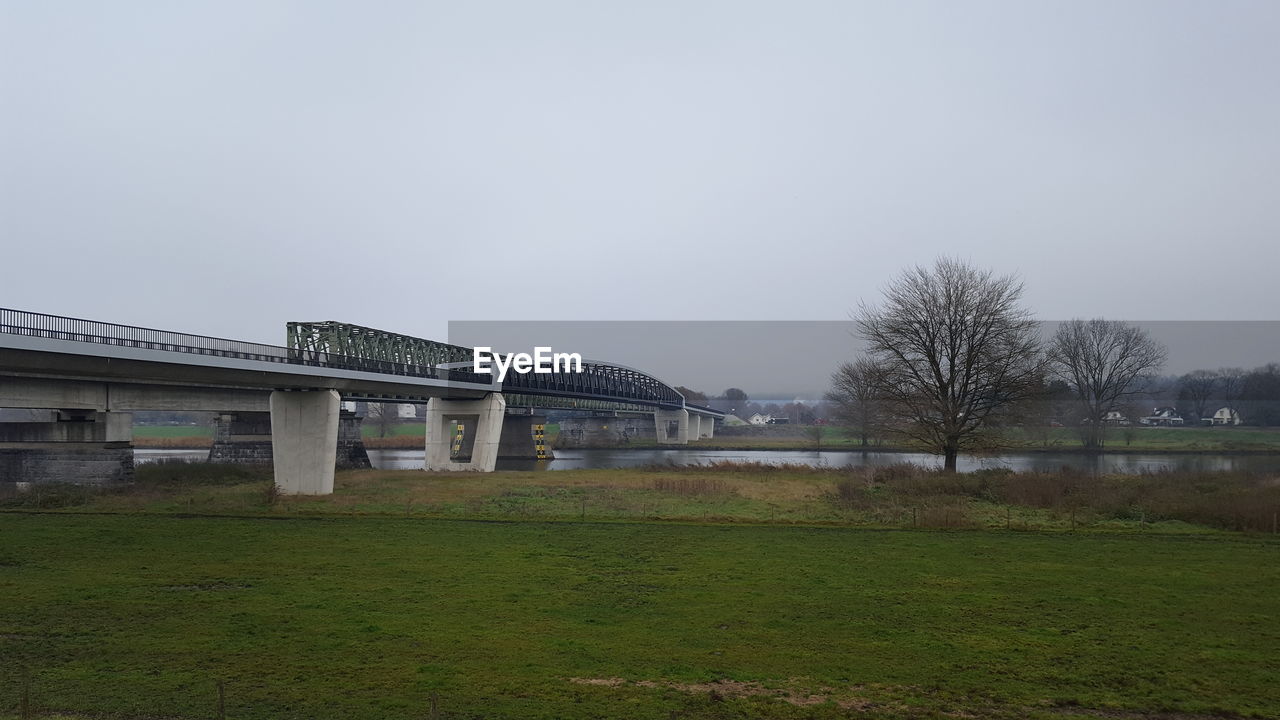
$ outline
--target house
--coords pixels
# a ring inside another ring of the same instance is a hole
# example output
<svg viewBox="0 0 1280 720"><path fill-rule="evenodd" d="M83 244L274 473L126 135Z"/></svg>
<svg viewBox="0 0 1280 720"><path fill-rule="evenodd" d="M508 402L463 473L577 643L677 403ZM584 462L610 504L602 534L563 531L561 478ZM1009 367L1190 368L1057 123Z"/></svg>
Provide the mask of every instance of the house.
<svg viewBox="0 0 1280 720"><path fill-rule="evenodd" d="M770 417L767 424L776 425L782 425L789 424L789 418L784 416L774 416Z"/></svg>
<svg viewBox="0 0 1280 720"><path fill-rule="evenodd" d="M1233 426L1242 424L1242 419L1237 411L1228 407L1223 407L1216 411L1211 419L1213 425Z"/></svg>
<svg viewBox="0 0 1280 720"><path fill-rule="evenodd" d="M755 413L748 418L747 422L752 425L763 425L770 424L772 418L770 415Z"/></svg>
<svg viewBox="0 0 1280 720"><path fill-rule="evenodd" d="M1184 420L1174 407L1161 407L1154 409L1151 415L1139 419L1140 424L1150 426L1180 426L1184 425Z"/></svg>
<svg viewBox="0 0 1280 720"><path fill-rule="evenodd" d="M1105 425L1128 425L1129 421L1123 414L1118 411L1113 410L1107 412L1102 418L1101 422Z"/></svg>

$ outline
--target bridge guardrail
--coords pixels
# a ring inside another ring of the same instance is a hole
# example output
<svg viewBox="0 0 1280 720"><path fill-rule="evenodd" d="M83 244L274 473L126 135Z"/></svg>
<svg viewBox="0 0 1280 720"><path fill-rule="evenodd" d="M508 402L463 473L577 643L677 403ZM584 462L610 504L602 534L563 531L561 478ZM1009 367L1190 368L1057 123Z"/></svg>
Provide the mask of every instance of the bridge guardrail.
<svg viewBox="0 0 1280 720"><path fill-rule="evenodd" d="M41 338L239 359L415 377L432 378L486 385L491 384L492 377L463 370L416 366L384 361L376 361L319 352L300 351L285 347L67 317L4 308L0 308L0 333Z"/></svg>

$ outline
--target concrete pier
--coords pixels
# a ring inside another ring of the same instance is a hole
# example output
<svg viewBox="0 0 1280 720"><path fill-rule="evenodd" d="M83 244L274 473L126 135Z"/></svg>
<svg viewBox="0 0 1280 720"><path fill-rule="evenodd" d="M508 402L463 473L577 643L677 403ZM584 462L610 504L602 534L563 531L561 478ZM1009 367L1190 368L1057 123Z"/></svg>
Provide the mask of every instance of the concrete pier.
<svg viewBox="0 0 1280 720"><path fill-rule="evenodd" d="M651 415L617 415L565 418L560 421L560 430L556 442L556 447L567 448L615 447L632 443L649 444L655 443L655 423Z"/></svg>
<svg viewBox="0 0 1280 720"><path fill-rule="evenodd" d="M273 456L270 412L242 412L231 414L223 414L215 417L213 442L206 460L211 463L246 464L271 464Z"/></svg>
<svg viewBox="0 0 1280 720"><path fill-rule="evenodd" d="M283 494L331 494L333 490L340 409L340 396L335 390L313 390L309 391L273 391L270 396L272 441L275 483Z"/></svg>
<svg viewBox="0 0 1280 720"><path fill-rule="evenodd" d="M654 416L656 439L659 444L687 444L689 437L689 425L690 415L688 411L684 409L677 410L656 410Z"/></svg>
<svg viewBox="0 0 1280 720"><path fill-rule="evenodd" d="M0 423L0 481L33 483L74 482L81 484L110 484L133 481L132 413L110 413L91 410L75 409L56 411L48 421Z"/></svg>
<svg viewBox="0 0 1280 720"><path fill-rule="evenodd" d="M532 459L536 460L553 459L553 455L545 440L545 432L546 418L541 416L527 415L508 415L504 418L497 458L524 459Z"/></svg>
<svg viewBox="0 0 1280 720"><path fill-rule="evenodd" d="M491 393L479 400L447 400L433 397L428 403L426 418L426 455L424 469L434 471L473 471L490 472L495 469L505 416L506 401L500 393ZM461 425L463 429L454 452L456 425Z"/></svg>
<svg viewBox="0 0 1280 720"><path fill-rule="evenodd" d="M269 412L240 412L220 415L215 419L213 444L210 449L207 461L211 463L252 464L270 464L273 460L273 449L271 429L271 416ZM362 419L349 410L340 411L338 436L335 454L337 469L367 469L372 467L361 435Z"/></svg>
<svg viewBox="0 0 1280 720"><path fill-rule="evenodd" d="M710 416L700 416L700 430L699 439L709 439L714 437L714 430L715 418Z"/></svg>

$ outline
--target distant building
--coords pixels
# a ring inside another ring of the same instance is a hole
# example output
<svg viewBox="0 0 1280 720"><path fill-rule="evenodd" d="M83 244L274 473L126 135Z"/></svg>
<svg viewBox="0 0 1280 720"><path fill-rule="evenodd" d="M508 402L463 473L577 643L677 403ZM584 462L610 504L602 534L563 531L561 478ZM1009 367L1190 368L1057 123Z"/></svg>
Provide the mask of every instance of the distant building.
<svg viewBox="0 0 1280 720"><path fill-rule="evenodd" d="M1113 410L1106 413L1103 417L1101 422L1105 425L1128 425L1129 421L1128 418L1118 411Z"/></svg>
<svg viewBox="0 0 1280 720"><path fill-rule="evenodd" d="M763 425L770 424L772 418L770 415L755 413L748 418L747 422L752 425Z"/></svg>
<svg viewBox="0 0 1280 720"><path fill-rule="evenodd" d="M784 416L779 416L775 417L770 417L767 424L776 425L782 425L789 424L789 418Z"/></svg>
<svg viewBox="0 0 1280 720"><path fill-rule="evenodd" d="M1140 424L1151 426L1180 426L1184 425L1184 420L1175 408L1168 407L1155 408L1151 415L1139 419Z"/></svg>
<svg viewBox="0 0 1280 720"><path fill-rule="evenodd" d="M1238 412L1232 408L1224 407L1216 411L1212 417L1212 424L1216 426L1218 425L1231 426L1242 424L1242 420Z"/></svg>

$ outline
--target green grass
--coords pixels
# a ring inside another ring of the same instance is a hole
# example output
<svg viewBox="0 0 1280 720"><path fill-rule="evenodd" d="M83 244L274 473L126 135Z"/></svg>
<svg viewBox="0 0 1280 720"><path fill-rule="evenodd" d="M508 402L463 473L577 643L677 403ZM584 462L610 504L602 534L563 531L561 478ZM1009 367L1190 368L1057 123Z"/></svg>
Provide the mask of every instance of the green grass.
<svg viewBox="0 0 1280 720"><path fill-rule="evenodd" d="M870 468L813 468L725 462L709 466L560 471L556 472L511 471L486 474L364 470L337 473L334 494L323 496L276 496L267 490L272 487L270 467L169 463L140 465L135 485L107 489L70 485L36 485L28 492L0 494L0 508L66 512L167 513L292 517L350 515L385 515L451 519L544 520L639 520L840 525L872 528L1003 529L1046 531L1088 530L1114 532L1206 533L1222 530L1274 533L1280 514L1280 487L1271 476L1243 472L1100 475L1074 471L1019 473L1001 469L952 474L905 465Z"/></svg>
<svg viewBox="0 0 1280 720"><path fill-rule="evenodd" d="M387 437L425 437L425 423L418 421L407 421L387 426ZM382 437L381 430L377 425L377 420L365 422L361 426L362 438L375 438Z"/></svg>
<svg viewBox="0 0 1280 720"><path fill-rule="evenodd" d="M135 438L211 438L213 434L212 428L208 426L158 426L137 425L133 426L133 434Z"/></svg>
<svg viewBox="0 0 1280 720"><path fill-rule="evenodd" d="M486 522L387 518L271 519L5 513L0 518L0 709L17 707L21 678L30 674L33 705L44 710L129 717L214 718L215 682L225 681L231 718L426 718L434 695L442 717L531 718L720 718L882 716L1078 717L1084 710L1275 716L1280 704L1280 543L1242 537L971 532L883 532L838 528L612 523Z"/></svg>

